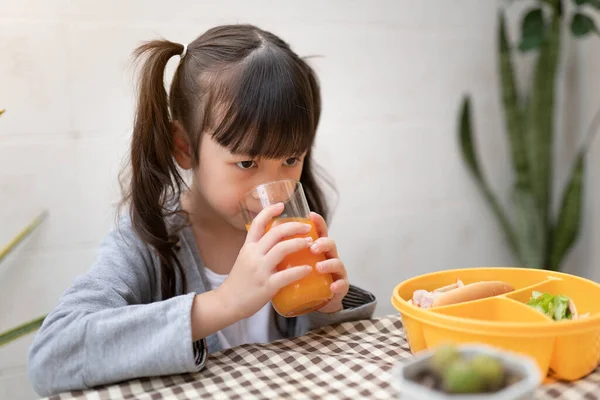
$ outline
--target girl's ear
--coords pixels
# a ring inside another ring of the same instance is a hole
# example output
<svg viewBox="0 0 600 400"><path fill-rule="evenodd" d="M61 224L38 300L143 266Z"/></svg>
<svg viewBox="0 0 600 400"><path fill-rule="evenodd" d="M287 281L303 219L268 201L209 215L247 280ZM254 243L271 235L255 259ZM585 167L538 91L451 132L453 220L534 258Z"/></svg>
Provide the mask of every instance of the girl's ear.
<svg viewBox="0 0 600 400"><path fill-rule="evenodd" d="M173 146L173 155L177 163L182 169L187 170L191 169L193 166L192 154L189 140L184 128L182 124L178 121L173 121L172 124Z"/></svg>

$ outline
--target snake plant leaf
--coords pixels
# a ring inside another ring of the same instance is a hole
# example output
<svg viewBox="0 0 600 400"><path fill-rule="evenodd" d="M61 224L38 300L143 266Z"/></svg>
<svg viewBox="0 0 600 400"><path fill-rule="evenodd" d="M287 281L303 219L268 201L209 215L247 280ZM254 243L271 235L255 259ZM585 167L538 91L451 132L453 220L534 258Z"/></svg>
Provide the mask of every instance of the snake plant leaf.
<svg viewBox="0 0 600 400"><path fill-rule="evenodd" d="M582 13L575 13L572 18L570 27L572 32L574 36L580 38L594 32L599 33L598 29L595 24L594 20L590 17Z"/></svg>
<svg viewBox="0 0 600 400"><path fill-rule="evenodd" d="M470 170L478 180L483 179L475 152L472 139L471 105L470 97L466 95L461 106L460 117L460 126L459 130L460 138L460 143L463 157Z"/></svg>
<svg viewBox="0 0 600 400"><path fill-rule="evenodd" d="M514 225L517 242L518 254L519 259L523 267L534 268L544 268L544 264L546 256L545 249L546 240L544 224L541 215L538 211L534 197L529 187L516 184L513 190L512 197L514 216Z"/></svg>
<svg viewBox="0 0 600 400"><path fill-rule="evenodd" d="M473 175L480 189L489 203L504 232L511 250L513 253L517 253L517 245L515 235L503 209L486 181L480 168L478 159L474 149L473 135L471 115L471 104L469 95L464 97L461 107L459 123L459 139L462 156L470 171Z"/></svg>
<svg viewBox="0 0 600 400"><path fill-rule="evenodd" d="M540 0L544 3L548 4L549 6L556 7L558 2L563 0Z"/></svg>
<svg viewBox="0 0 600 400"><path fill-rule="evenodd" d="M5 332L0 333L0 347L19 338L28 334L38 329L42 324L46 316L42 316Z"/></svg>
<svg viewBox="0 0 600 400"><path fill-rule="evenodd" d="M595 8L600 10L600 0L574 0L575 4L578 6L586 5L586 4L591 6Z"/></svg>
<svg viewBox="0 0 600 400"><path fill-rule="evenodd" d="M545 35L545 25L542 10L541 8L534 8L528 12L522 20L521 33L521 40L519 45L519 49L524 52L539 48L544 41Z"/></svg>
<svg viewBox="0 0 600 400"><path fill-rule="evenodd" d="M523 117L519 105L519 101L511 51L506 26L505 12L499 12L499 35L498 39L499 53L499 69L500 73L503 105L503 109L506 123L506 127L516 180L519 185L526 185L528 181L528 176L527 155L524 131Z"/></svg>
<svg viewBox="0 0 600 400"><path fill-rule="evenodd" d="M556 225L553 230L552 240L550 248L549 263L549 269L558 270L564 257L578 237L580 229L581 212L583 205L583 191L585 167L585 154L583 149L577 157L568 182L563 191L560 210Z"/></svg>
<svg viewBox="0 0 600 400"><path fill-rule="evenodd" d="M528 105L527 126L527 148L530 183L537 206L545 228L547 228L549 219L549 206L551 202L552 152L554 111L555 103L555 86L559 57L560 35L560 21L558 16L554 15L547 37L540 49L535 68L535 73Z"/></svg>

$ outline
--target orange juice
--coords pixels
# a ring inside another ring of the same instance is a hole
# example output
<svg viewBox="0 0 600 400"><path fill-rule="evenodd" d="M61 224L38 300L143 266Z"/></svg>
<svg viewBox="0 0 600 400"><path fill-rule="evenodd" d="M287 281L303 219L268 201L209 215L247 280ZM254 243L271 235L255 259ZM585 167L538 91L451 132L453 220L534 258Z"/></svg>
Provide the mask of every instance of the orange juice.
<svg viewBox="0 0 600 400"><path fill-rule="evenodd" d="M325 305L333 296L330 289L332 282L332 278L331 274L322 274L318 272L315 267L316 263L326 260L325 254L315 255L307 248L288 255L283 260L277 267L278 271L281 271L291 267L309 265L313 267L312 272L307 276L279 290L272 300L272 305L279 314L285 317L292 317L307 313L318 309ZM310 237L314 240L318 239L317 231L312 221L307 218L279 218L270 223L267 227L267 232L272 226L288 222L298 222L308 224L312 226L311 230L305 235L296 235L289 238Z"/></svg>

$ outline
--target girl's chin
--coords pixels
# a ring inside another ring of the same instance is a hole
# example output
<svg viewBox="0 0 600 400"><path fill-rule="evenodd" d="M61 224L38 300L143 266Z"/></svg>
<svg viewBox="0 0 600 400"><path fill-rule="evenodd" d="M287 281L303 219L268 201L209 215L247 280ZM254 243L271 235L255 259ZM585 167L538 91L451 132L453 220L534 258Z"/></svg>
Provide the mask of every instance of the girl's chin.
<svg viewBox="0 0 600 400"><path fill-rule="evenodd" d="M233 218L230 221L231 226L238 230L246 232L247 230L244 218L240 215L237 215L237 216Z"/></svg>

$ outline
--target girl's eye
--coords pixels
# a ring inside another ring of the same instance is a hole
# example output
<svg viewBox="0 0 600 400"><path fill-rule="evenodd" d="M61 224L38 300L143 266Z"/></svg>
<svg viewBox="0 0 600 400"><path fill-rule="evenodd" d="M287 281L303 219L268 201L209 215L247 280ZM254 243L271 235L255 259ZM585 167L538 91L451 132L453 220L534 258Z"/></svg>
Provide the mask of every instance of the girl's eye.
<svg viewBox="0 0 600 400"><path fill-rule="evenodd" d="M249 169L255 166L256 165L254 161L240 161L242 162L237 162L236 165L241 169Z"/></svg>
<svg viewBox="0 0 600 400"><path fill-rule="evenodd" d="M292 157L285 160L284 163L287 166L295 166L299 161L300 160L296 157Z"/></svg>

